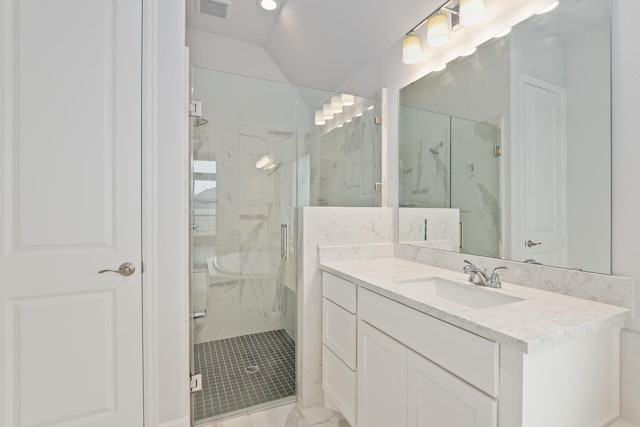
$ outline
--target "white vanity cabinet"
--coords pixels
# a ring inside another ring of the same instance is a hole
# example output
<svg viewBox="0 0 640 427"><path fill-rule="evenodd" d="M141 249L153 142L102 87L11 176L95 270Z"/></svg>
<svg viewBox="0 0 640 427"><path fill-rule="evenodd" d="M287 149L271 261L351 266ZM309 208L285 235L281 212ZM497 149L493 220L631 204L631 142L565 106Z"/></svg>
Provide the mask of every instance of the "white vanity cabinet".
<svg viewBox="0 0 640 427"><path fill-rule="evenodd" d="M356 389L357 385L356 372L356 298L357 288L354 284L332 275L323 272L322 334L322 380L326 406L338 409L352 426L356 426Z"/></svg>
<svg viewBox="0 0 640 427"><path fill-rule="evenodd" d="M407 398L408 392L407 383L407 350L405 346L365 322L360 321L358 328L358 425L372 427L407 426Z"/></svg>
<svg viewBox="0 0 640 427"><path fill-rule="evenodd" d="M619 333L622 323L616 322L564 339L544 348L531 352L522 351L513 345L498 343L441 320L416 309L331 274L323 271L323 387L327 406L340 410L351 426L368 427L541 427L602 427L619 415ZM514 310L514 322L524 322L545 327L545 318L521 319Z"/></svg>
<svg viewBox="0 0 640 427"><path fill-rule="evenodd" d="M475 387L481 387L497 395L498 383L498 347L496 343L474 335L362 288L358 292L358 418L360 426L399 426L422 427L426 426L451 427L497 427L497 400ZM464 380L450 372L462 375Z"/></svg>
<svg viewBox="0 0 640 427"><path fill-rule="evenodd" d="M408 426L413 427L435 426L442 427L488 427L497 425L497 402L493 399L440 367L434 363L409 349L408 354Z"/></svg>

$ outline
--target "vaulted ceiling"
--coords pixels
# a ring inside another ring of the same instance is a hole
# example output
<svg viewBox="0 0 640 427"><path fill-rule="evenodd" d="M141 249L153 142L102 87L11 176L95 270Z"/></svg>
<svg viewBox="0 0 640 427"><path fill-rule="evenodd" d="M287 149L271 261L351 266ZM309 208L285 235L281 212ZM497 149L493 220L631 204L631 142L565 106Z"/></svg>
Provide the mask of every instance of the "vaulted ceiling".
<svg viewBox="0 0 640 427"><path fill-rule="evenodd" d="M400 40L408 30L441 4L442 0L288 0L275 12L267 12L258 7L257 0L232 0L225 19L209 16L196 12L198 0L187 0L188 27L259 44L269 53L291 83L304 86L328 89L334 89L381 53Z"/></svg>

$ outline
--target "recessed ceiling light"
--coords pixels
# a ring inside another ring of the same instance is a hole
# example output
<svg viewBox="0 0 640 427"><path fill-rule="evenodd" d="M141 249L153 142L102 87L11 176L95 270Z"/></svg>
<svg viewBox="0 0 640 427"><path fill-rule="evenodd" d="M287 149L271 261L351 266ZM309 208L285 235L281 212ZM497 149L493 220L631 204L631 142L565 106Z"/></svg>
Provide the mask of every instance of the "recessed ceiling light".
<svg viewBox="0 0 640 427"><path fill-rule="evenodd" d="M278 8L278 2L275 0L260 0L259 3L262 8L268 11L272 11Z"/></svg>

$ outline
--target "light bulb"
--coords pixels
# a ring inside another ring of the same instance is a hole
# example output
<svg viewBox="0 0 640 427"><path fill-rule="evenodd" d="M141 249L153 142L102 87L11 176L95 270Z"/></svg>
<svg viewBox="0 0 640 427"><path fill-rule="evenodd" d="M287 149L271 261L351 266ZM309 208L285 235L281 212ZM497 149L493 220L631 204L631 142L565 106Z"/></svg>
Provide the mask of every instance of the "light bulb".
<svg viewBox="0 0 640 427"><path fill-rule="evenodd" d="M484 0L460 0L460 23L464 26L471 26L476 24L480 22L484 17Z"/></svg>
<svg viewBox="0 0 640 427"><path fill-rule="evenodd" d="M414 64L418 62L421 58L421 50L422 52L421 44L419 36L414 33L409 33L404 37L402 45L403 62L406 64Z"/></svg>
<svg viewBox="0 0 640 427"><path fill-rule="evenodd" d="M350 94L346 94L344 93L340 95L342 104L344 106L350 106L354 105L355 101L355 99L354 95Z"/></svg>
<svg viewBox="0 0 640 427"><path fill-rule="evenodd" d="M271 156L267 154L265 154L260 157L256 162L256 168L258 169L262 169L268 166L272 161Z"/></svg>
<svg viewBox="0 0 640 427"><path fill-rule="evenodd" d="M339 95L335 95L333 96L332 96L330 101L331 109L332 113L337 114L342 113L343 109L342 105L341 98Z"/></svg>
<svg viewBox="0 0 640 427"><path fill-rule="evenodd" d="M260 6L264 9L268 11L272 11L278 8L278 3L274 0L260 0Z"/></svg>
<svg viewBox="0 0 640 427"><path fill-rule="evenodd" d="M323 112L321 111L316 111L315 114L315 125L324 125L326 122L323 116Z"/></svg>
<svg viewBox="0 0 640 427"><path fill-rule="evenodd" d="M331 105L329 104L324 104L322 110L322 114L324 119L327 120L331 120L334 118L334 114L333 113L331 110Z"/></svg>
<svg viewBox="0 0 640 427"><path fill-rule="evenodd" d="M544 14L551 11L556 8L559 4L559 1L557 1L555 2L547 7L546 7L535 14L541 15L539 14Z"/></svg>
<svg viewBox="0 0 640 427"><path fill-rule="evenodd" d="M427 21L427 39L429 46L436 47L442 46L448 42L449 38L449 21L447 15L441 13L437 13L429 18Z"/></svg>
<svg viewBox="0 0 640 427"><path fill-rule="evenodd" d="M504 31L494 36L494 38L499 38L503 37L507 35L511 32L511 27Z"/></svg>
<svg viewBox="0 0 640 427"><path fill-rule="evenodd" d="M460 55L463 57L466 57L471 55L475 53L477 50L477 48L475 47L467 51Z"/></svg>

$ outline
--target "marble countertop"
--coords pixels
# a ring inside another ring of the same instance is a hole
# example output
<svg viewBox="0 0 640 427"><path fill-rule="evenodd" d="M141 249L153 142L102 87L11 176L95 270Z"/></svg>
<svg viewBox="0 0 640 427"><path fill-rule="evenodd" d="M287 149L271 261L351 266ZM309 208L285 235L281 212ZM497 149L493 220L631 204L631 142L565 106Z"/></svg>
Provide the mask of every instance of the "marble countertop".
<svg viewBox="0 0 640 427"><path fill-rule="evenodd" d="M500 290L470 284L464 273L444 269L396 258L375 258L358 260L327 262L320 263L320 269L345 279L422 312L496 342L513 347L525 353L532 353L555 345L569 338L581 336L614 325L622 326L630 314L629 309L503 282ZM472 286L481 292L496 292L523 300L481 309L475 309L456 304L421 293L405 291L400 281L428 277L437 277L457 282L462 286Z"/></svg>

